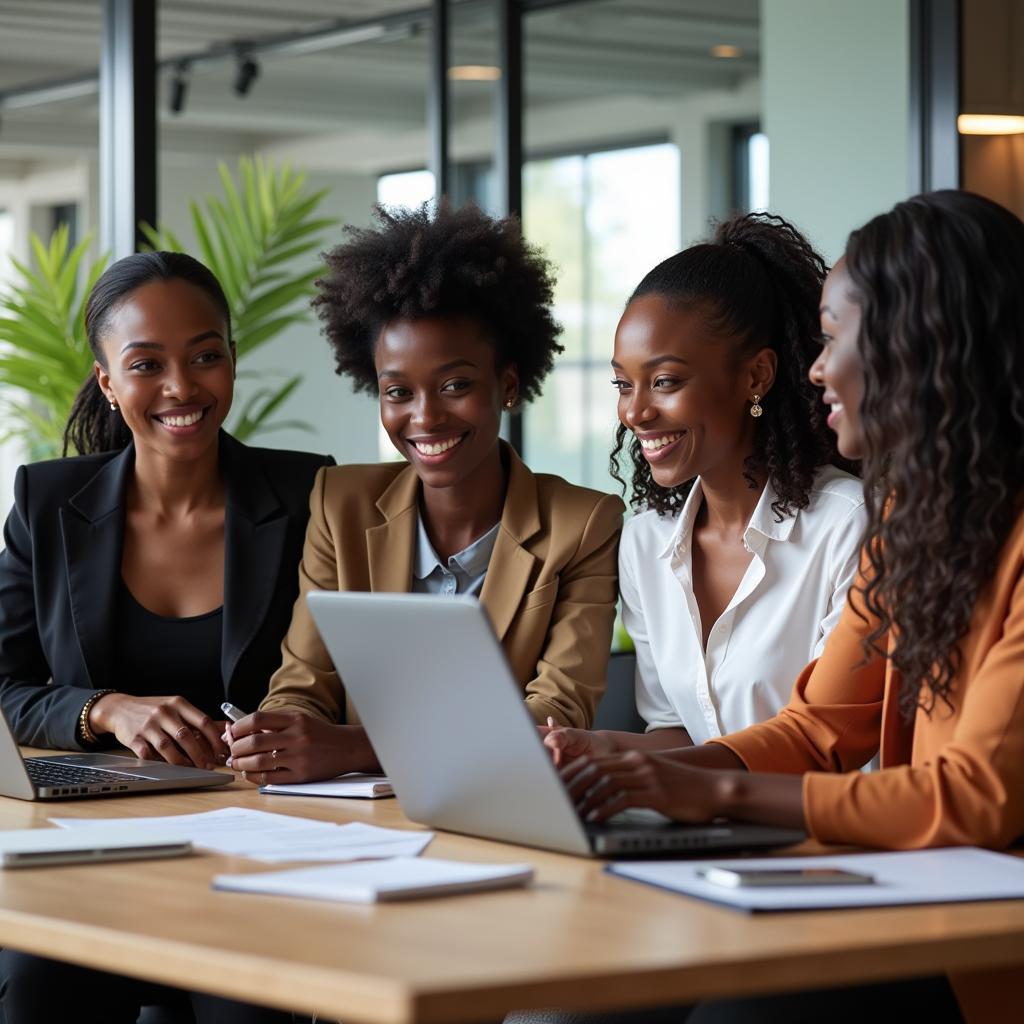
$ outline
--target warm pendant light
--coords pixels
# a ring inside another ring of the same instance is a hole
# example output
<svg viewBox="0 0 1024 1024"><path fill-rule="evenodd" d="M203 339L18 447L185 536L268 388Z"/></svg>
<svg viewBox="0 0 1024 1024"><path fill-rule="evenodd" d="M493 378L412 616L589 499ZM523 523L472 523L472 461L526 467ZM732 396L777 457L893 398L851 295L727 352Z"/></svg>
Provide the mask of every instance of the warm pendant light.
<svg viewBox="0 0 1024 1024"><path fill-rule="evenodd" d="M1024 116L1018 115L988 114L959 114L957 121L958 132L963 135L1003 135L1024 134Z"/></svg>

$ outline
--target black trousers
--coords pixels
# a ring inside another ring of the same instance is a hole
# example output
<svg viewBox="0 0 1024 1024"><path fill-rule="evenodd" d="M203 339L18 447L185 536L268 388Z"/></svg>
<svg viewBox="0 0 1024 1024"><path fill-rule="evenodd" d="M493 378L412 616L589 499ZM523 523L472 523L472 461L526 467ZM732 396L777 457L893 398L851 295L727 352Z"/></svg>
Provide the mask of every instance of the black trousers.
<svg viewBox="0 0 1024 1024"><path fill-rule="evenodd" d="M70 1024L136 1024L142 1006L176 1004L191 1008L196 1024L293 1024L292 1014L182 990L5 949L0 952L0 1020L5 1024L54 1024L61 1021Z"/></svg>

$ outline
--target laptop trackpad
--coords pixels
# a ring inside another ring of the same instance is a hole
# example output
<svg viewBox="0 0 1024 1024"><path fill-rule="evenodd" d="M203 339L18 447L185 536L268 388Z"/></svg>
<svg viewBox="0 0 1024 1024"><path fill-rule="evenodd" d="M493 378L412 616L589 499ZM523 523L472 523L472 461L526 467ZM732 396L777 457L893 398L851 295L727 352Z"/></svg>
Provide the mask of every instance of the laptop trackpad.
<svg viewBox="0 0 1024 1024"><path fill-rule="evenodd" d="M674 823L672 819L653 809L647 808L629 808L613 816L604 823L608 825L617 826L625 825L630 826L642 825L648 827L654 827Z"/></svg>

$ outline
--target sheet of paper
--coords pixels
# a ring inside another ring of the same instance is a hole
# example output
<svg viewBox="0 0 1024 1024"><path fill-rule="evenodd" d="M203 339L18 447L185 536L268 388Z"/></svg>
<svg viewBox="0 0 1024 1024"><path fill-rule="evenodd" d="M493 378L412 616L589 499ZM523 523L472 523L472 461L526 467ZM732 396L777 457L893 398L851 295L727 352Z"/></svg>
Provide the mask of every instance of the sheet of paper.
<svg viewBox="0 0 1024 1024"><path fill-rule="evenodd" d="M394 796L390 781L385 776L351 773L328 780L319 782L288 784L270 784L260 788L260 792L267 794L372 799Z"/></svg>
<svg viewBox="0 0 1024 1024"><path fill-rule="evenodd" d="M402 856L416 857L433 839L433 832L388 829L362 823L340 825L298 817L240 808L222 808L217 810L195 814L145 818L82 819L78 818L50 818L52 823L64 828L103 827L122 829L126 823L143 828L150 834L166 833L189 838L195 846L221 853L243 856L267 862L308 861L344 861Z"/></svg>
<svg viewBox="0 0 1024 1024"><path fill-rule="evenodd" d="M253 874L215 876L212 883L214 889L322 900L365 903L508 887L526 884L534 875L530 864L495 865L459 862L427 858L396 858L383 861Z"/></svg>
<svg viewBox="0 0 1024 1024"><path fill-rule="evenodd" d="M791 857L640 862L618 862L607 869L616 875L749 911L829 909L1024 898L1024 859L971 847L930 850L813 857ZM731 888L707 882L697 873L711 865L749 870L766 869L836 868L873 875L875 882L868 885L837 885L749 887Z"/></svg>

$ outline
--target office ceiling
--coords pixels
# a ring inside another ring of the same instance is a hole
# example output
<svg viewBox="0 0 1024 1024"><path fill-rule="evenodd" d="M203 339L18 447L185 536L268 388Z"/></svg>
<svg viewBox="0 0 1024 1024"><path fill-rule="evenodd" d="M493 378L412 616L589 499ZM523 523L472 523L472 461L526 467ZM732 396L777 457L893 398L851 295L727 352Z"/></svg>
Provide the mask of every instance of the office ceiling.
<svg viewBox="0 0 1024 1024"><path fill-rule="evenodd" d="M401 132L422 128L425 118L430 29L404 26L385 37L305 54L260 56L260 75L244 99L233 92L236 65L234 59L192 69L184 111L173 115L168 108L171 71L160 72L161 145L182 152L223 152L302 136L357 131ZM712 88L730 88L757 70L759 54L758 0L586 0L545 7L528 14L524 33L527 109L576 100L634 96L662 99ZM173 60L221 45L319 29L340 19L352 24L429 7L425 0L179 0L159 0L159 58ZM35 84L94 72L99 60L100 4L97 0L0 0L0 94ZM87 95L0 114L0 160L40 158L96 148L97 96ZM495 33L490 0L459 0L452 12L452 63L491 65L496 59ZM490 108L492 85L460 81L452 87L456 118L469 118ZM735 59L715 58L708 51L717 43L739 46L743 55Z"/></svg>

